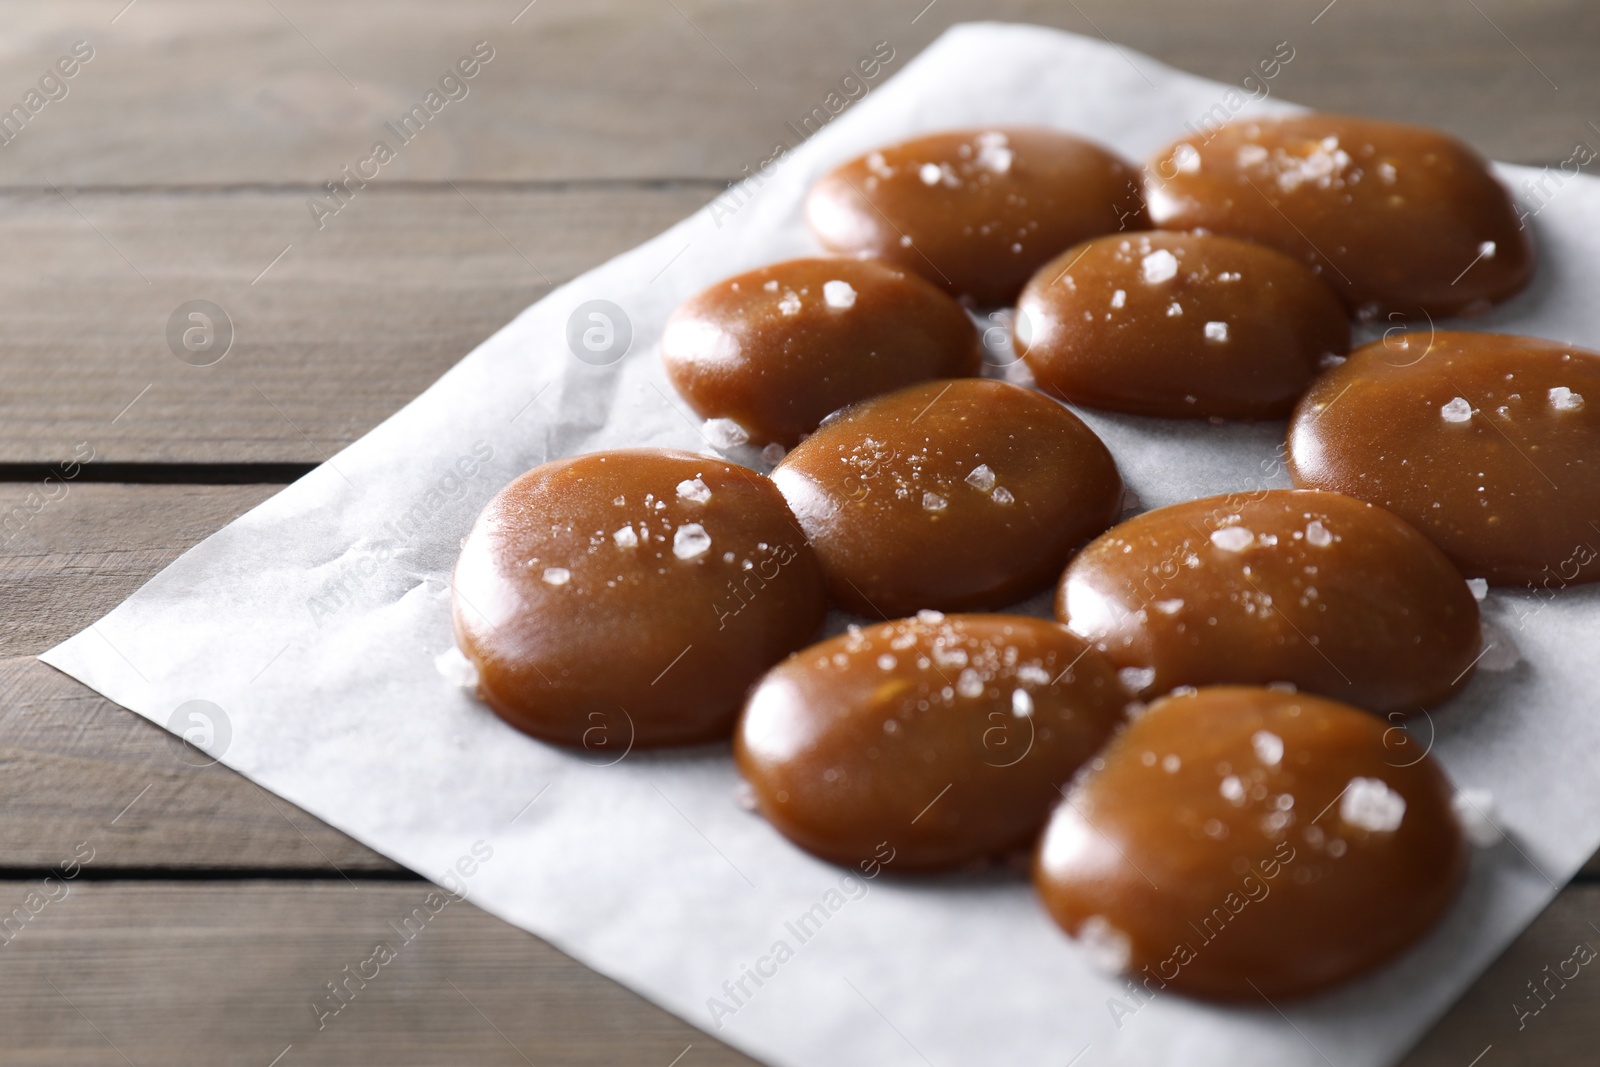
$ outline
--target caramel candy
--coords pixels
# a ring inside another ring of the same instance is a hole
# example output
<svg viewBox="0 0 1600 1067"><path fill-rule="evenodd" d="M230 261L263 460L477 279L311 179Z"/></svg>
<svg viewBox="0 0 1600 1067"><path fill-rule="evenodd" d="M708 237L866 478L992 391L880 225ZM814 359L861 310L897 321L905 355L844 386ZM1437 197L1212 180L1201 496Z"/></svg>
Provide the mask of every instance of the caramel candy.
<svg viewBox="0 0 1600 1067"><path fill-rule="evenodd" d="M837 258L795 259L721 281L688 300L668 319L661 350L669 378L702 418L726 418L740 425L755 445L776 442L790 448L839 407L921 380L975 375L981 367L982 345L974 323L950 297L920 278L880 260Z"/></svg>
<svg viewBox="0 0 1600 1067"><path fill-rule="evenodd" d="M543 740L607 751L703 741L729 735L747 689L767 668L814 637L827 609L819 568L781 497L765 477L714 458L665 449L626 449L547 462L516 479L488 504L465 540L453 579L453 615L457 644L479 672L478 695L505 721Z"/></svg>
<svg viewBox="0 0 1600 1067"><path fill-rule="evenodd" d="M1062 627L1027 617L991 615L945 616L925 611L916 617L859 629L808 648L772 670L750 696L735 736L735 757L763 815L792 842L826 860L852 866L875 857L898 872L946 868L1028 847L1074 773L1110 736L1128 699L1110 666Z"/></svg>
<svg viewBox="0 0 1600 1067"><path fill-rule="evenodd" d="M1103 967L1128 974L1142 999L1169 988L1188 995L1256 1003L1317 992L1392 959L1423 936L1446 911L1464 878L1469 850L1453 811L1454 789L1430 757L1397 759L1385 746L1383 721L1333 701L1261 689L1221 687L1171 696L1155 704L1119 735L1051 817L1036 857L1035 884L1048 911Z"/></svg>
<svg viewBox="0 0 1600 1067"><path fill-rule="evenodd" d="M1600 354L1536 338L1460 332L1396 335L1360 348L1346 363L1319 380L1297 408L1289 433L1289 467L1297 485L1336 490L1379 504L1419 527L1467 575L1506 585L1535 584L1552 589L1600 577Z"/></svg>
<svg viewBox="0 0 1600 1067"><path fill-rule="evenodd" d="M1150 511L1114 527L1083 550L1067 567L1056 592L1056 617L1111 658L1133 690L1151 696L1182 686L1286 683L1380 712L1412 713L1443 700L1464 684L1481 646L1477 603L1459 572L1421 533L1391 513L1338 493L1276 490L1199 499Z"/></svg>
<svg viewBox="0 0 1600 1067"><path fill-rule="evenodd" d="M1309 268L1266 247L1224 237L1152 232L1096 238L1065 252L1034 275L1019 300L1016 346L1042 390L1078 404L1135 414L1168 417L1276 418L1286 416L1329 356L1341 356L1349 349L1349 324L1340 302Z"/></svg>
<svg viewBox="0 0 1600 1067"><path fill-rule="evenodd" d="M1009 304L1028 278L1058 252L1091 236L1123 229L1145 228L1135 168L1097 145L1058 131L1035 127L999 127L943 132L889 146L839 166L821 178L807 196L806 217L815 236L831 251L879 255L981 305Z"/></svg>
<svg viewBox="0 0 1600 1067"><path fill-rule="evenodd" d="M1113 522L1121 508L1122 484L1112 457L1098 437L1065 407L1035 392L995 380L963 379L922 383L844 410L788 455L772 474L822 563L831 599L848 610L885 619L920 609L964 610L1005 606L1049 583L1075 548Z"/></svg>
<svg viewBox="0 0 1600 1067"><path fill-rule="evenodd" d="M1210 137L1181 140L1158 153L1145 169L1145 193L1153 226L1166 229L1196 229L1251 240L1277 249L1313 267L1355 312L1446 315L1479 310L1521 291L1534 273L1534 249L1512 200L1481 157L1455 138L1437 130L1358 118L1312 113L1276 118L1238 119L1220 126Z"/></svg>

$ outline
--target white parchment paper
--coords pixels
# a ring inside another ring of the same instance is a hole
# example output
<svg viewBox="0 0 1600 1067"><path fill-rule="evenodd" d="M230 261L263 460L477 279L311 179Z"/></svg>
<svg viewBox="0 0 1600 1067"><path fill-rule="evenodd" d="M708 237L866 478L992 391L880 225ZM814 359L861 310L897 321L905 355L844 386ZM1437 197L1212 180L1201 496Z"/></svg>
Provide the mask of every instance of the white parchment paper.
<svg viewBox="0 0 1600 1067"><path fill-rule="evenodd" d="M441 881L480 839L494 852L471 876L453 875L473 901L763 1060L792 1067L1157 1064L1213 1065L1380 1064L1396 1061L1600 845L1600 724L1592 696L1600 687L1600 587L1490 596L1485 611L1522 651L1514 670L1479 674L1462 696L1433 716L1432 748L1459 784L1493 791L1510 839L1477 854L1466 892L1435 935L1385 971L1307 1004L1222 1008L1166 994L1139 1006L1048 922L1024 878L1009 872L841 884L841 871L808 858L734 803L735 776L725 748L627 755L557 750L513 732L439 674L433 658L451 647L447 580L462 536L487 498L518 473L553 457L606 447L651 443L707 451L698 426L663 378L656 345L665 316L684 298L722 276L815 249L801 221L803 190L827 167L883 143L950 126L1034 122L1084 134L1140 161L1216 106L1242 113L1285 108L1096 41L1028 26L960 25L785 158L759 186L747 184L733 213L704 211L551 294L485 342L418 399L329 462L193 549L97 624L41 657L136 713L197 738L236 770L412 869ZM1287 483L1273 461L1284 427L1153 421L1088 414L1145 506ZM1529 207L1542 251L1537 284L1475 325L1600 346L1600 306L1591 296L1600 268L1600 181L1569 177ZM634 332L625 358L601 368L574 359L565 340L569 314L595 298L622 306ZM725 989L784 940L794 953L737 1002ZM803 942L788 925L820 903L828 918ZM208 734L186 703L199 699L222 709ZM713 1020L710 997L736 1009ZM1531 175L1502 167L1513 186Z"/></svg>

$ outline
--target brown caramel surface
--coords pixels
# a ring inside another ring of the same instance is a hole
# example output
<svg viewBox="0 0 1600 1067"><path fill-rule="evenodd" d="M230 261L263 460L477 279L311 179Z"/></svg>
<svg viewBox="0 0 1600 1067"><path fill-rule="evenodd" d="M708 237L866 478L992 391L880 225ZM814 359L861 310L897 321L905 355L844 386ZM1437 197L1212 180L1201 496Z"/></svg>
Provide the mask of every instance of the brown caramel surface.
<svg viewBox="0 0 1600 1067"><path fill-rule="evenodd" d="M1054 813L1038 850L1034 882L1049 912L1103 967L1127 973L1141 998L1169 992L1254 1003L1315 992L1386 962L1422 937L1447 909L1465 875L1468 849L1452 810L1453 788L1430 757L1402 756L1385 746L1383 721L1330 700L1260 689L1222 687L1168 697L1128 725Z"/></svg>
<svg viewBox="0 0 1600 1067"><path fill-rule="evenodd" d="M974 375L980 369L982 349L977 329L955 301L920 277L883 261L838 257L789 260L723 280L686 301L669 319L662 340L662 354L670 380L703 418L728 418L741 426L756 445L776 442L790 448L839 407L921 380Z"/></svg>
<svg viewBox="0 0 1600 1067"><path fill-rule="evenodd" d="M545 463L512 482L489 503L466 538L455 572L453 615L458 646L479 670L478 695L509 723L542 739L620 754L628 747L695 742L728 735L747 689L767 668L814 637L826 610L819 568L778 492L765 477L713 458L663 449L631 449L596 453Z"/></svg>
<svg viewBox="0 0 1600 1067"><path fill-rule="evenodd" d="M1122 668L1130 688L1148 697L1181 686L1286 683L1383 713L1414 713L1447 697L1464 684L1481 646L1477 604L1459 572L1420 532L1389 512L1338 493L1277 490L1200 499L1150 511L1113 527L1076 556L1062 576L1056 595L1056 616Z"/></svg>
<svg viewBox="0 0 1600 1067"><path fill-rule="evenodd" d="M1271 246L1311 266L1356 312L1447 315L1478 310L1520 291L1531 277L1535 264L1530 233L1522 227L1511 197L1476 153L1456 139L1438 130L1344 116L1313 113L1276 118L1236 119L1206 139L1190 136L1157 153L1145 169L1145 193L1153 226L1178 230L1202 229Z"/></svg>
<svg viewBox="0 0 1600 1067"><path fill-rule="evenodd" d="M1068 250L1041 269L1023 290L1018 308L1017 347L1042 390L1077 404L1136 414L1169 417L1277 418L1287 415L1328 356L1344 355L1349 347L1349 324L1338 298L1304 265L1264 246L1222 237L1157 231L1100 237Z"/></svg>
<svg viewBox="0 0 1600 1067"><path fill-rule="evenodd" d="M1112 457L1098 437L1064 406L1034 391L998 381L961 379L918 384L844 410L788 455L772 474L822 563L832 599L857 614L888 618L922 609L965 610L1006 606L1049 583L1074 549L1113 522L1121 507L1122 485Z"/></svg>
<svg viewBox="0 0 1600 1067"><path fill-rule="evenodd" d="M849 866L893 854L890 869L909 871L946 868L1028 847L1077 768L1103 744L1120 721L1127 696L1109 665L1059 625L1026 617L990 615L948 616L926 611L919 616L860 629L802 650L769 673L749 698L735 737L735 757L763 815L792 842L825 859Z"/></svg>
<svg viewBox="0 0 1600 1067"><path fill-rule="evenodd" d="M806 216L814 235L831 251L880 255L957 295L969 297L980 305L1009 304L1030 276L1057 253L1089 237L1123 229L1143 229L1143 213L1135 168L1098 146L1070 135L1041 127L990 127L939 133L888 146L844 164L823 176L807 196Z"/></svg>
<svg viewBox="0 0 1600 1067"><path fill-rule="evenodd" d="M1459 332L1416 332L1366 345L1309 390L1290 425L1288 461L1297 485L1336 490L1377 503L1413 523L1448 555L1465 575L1504 585L1531 585L1554 590L1573 583L1600 580L1600 354L1535 338Z"/></svg>

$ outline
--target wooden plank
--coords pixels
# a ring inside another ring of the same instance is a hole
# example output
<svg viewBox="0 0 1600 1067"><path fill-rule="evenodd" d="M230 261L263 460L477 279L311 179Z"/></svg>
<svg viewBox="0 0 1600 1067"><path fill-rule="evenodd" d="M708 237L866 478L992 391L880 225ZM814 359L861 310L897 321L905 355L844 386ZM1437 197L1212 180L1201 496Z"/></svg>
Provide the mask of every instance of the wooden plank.
<svg viewBox="0 0 1600 1067"><path fill-rule="evenodd" d="M7 1065L35 1067L129 1062L300 1067L319 1064L539 1064L731 1067L752 1062L532 937L464 903L430 904L430 884L334 883L65 883L68 895L43 907L0 952L0 1037ZM349 984L354 996L335 1014L322 1019L311 1006L332 1000L326 985L360 969L382 942L395 953L365 985ZM38 882L0 882L0 902L7 910L21 903ZM428 918L407 941L394 928L420 907Z"/></svg>
<svg viewBox="0 0 1600 1067"><path fill-rule="evenodd" d="M92 883L66 882L66 896L41 908L0 951L0 1025L9 1065L32 1067L127 1062L266 1065L293 1045L284 1065L484 1063L710 1067L752 1062L529 936L464 903L447 903L407 942L391 927L424 903L432 887L422 883ZM1402 1067L1465 1067L1492 1045L1483 1065L1523 1063L1570 1067L1593 1064L1600 983L1587 967L1519 1030L1513 1003L1527 1003L1526 984L1570 957L1577 943L1600 944L1586 917L1600 908L1600 886L1571 888L1494 964L1408 1058ZM372 956L380 941L395 952L336 1014L322 1019L313 1008L333 981ZM39 882L0 882L0 907L16 907Z"/></svg>
<svg viewBox="0 0 1600 1067"><path fill-rule="evenodd" d="M274 485L145 485L97 484L84 481L82 472L77 479L0 484L0 604L0 657L30 656L45 650L98 619L184 551L283 487Z"/></svg>
<svg viewBox="0 0 1600 1067"><path fill-rule="evenodd" d="M0 157L0 184L322 183L354 163L478 41L488 41L495 58L384 169L384 180L730 177L760 159L850 71L881 39L894 46L896 70L953 22L977 19L1029 21L1109 38L1185 69L1235 83L1280 40L1292 41L1297 56L1273 89L1309 105L1433 123L1454 129L1499 159L1550 161L1565 158L1576 138L1593 139L1583 107L1600 91L1600 71L1590 59L1600 14L1587 0L1480 0L1475 6L1451 0L1292 0L1217 0L1204 4L1128 4L1110 0L940 0L868 5L851 0L815 0L789 15L731 0L627 0L526 6L519 0L395 0L378 9L366 3L286 0L273 4L217 4L202 0L142 0L111 23L104 0L6 1L0 8L8 32L0 45L6 100L18 99L79 38L97 51L70 83L67 98L45 106Z"/></svg>
<svg viewBox="0 0 1600 1067"><path fill-rule="evenodd" d="M321 461L409 401L476 345L551 287L653 235L698 207L713 193L707 186L666 185L558 190L376 188L364 191L319 233L309 226L304 193L289 191L11 193L0 198L0 383L0 463L53 463L91 450L101 461ZM181 304L202 298L222 307L233 325L233 345L214 366L192 366L168 347L167 324Z"/></svg>
<svg viewBox="0 0 1600 1067"><path fill-rule="evenodd" d="M110 703L77 682L31 658L0 659L0 869L42 869L59 864L82 841L96 848L96 865L103 868L200 868L321 870L336 878L341 871L400 872L400 867L221 765L213 764L162 729Z"/></svg>

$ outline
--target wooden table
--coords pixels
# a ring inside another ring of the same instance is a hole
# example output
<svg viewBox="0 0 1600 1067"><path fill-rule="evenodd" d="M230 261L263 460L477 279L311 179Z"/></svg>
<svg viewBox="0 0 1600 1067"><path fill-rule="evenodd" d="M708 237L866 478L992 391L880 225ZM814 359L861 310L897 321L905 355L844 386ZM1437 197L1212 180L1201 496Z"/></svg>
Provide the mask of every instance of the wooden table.
<svg viewBox="0 0 1600 1067"><path fill-rule="evenodd" d="M220 766L203 767L173 738L30 658L98 617L188 547L373 427L529 302L704 204L747 165L758 164L878 40L892 44L896 70L953 21L1003 17L1100 35L1195 72L1236 83L1281 40L1296 50L1273 91L1304 104L1443 125L1500 159L1556 165L1580 142L1600 146L1600 6L1581 0L1223 0L1216 2L817 0L782 10L729 0L459 0L451 3L165 0L0 1L0 103L19 101L82 39L92 51L0 152L0 604L0 915L25 909L0 938L0 1060L7 1064L617 1064L690 1067L751 1062L531 937L463 904L450 909L320 1032L311 1002L426 894L427 883ZM1584 874L1489 972L1407 1061L1407 1065L1591 1064L1600 978L1579 977L1520 1029L1512 1005L1580 940L1600 945L1600 883ZM481 40L494 52L477 76L319 229L307 202L370 154L371 143ZM197 298L225 308L234 333L226 359L202 368L174 357L167 326L175 308ZM51 878L61 864L93 853L69 884Z"/></svg>

